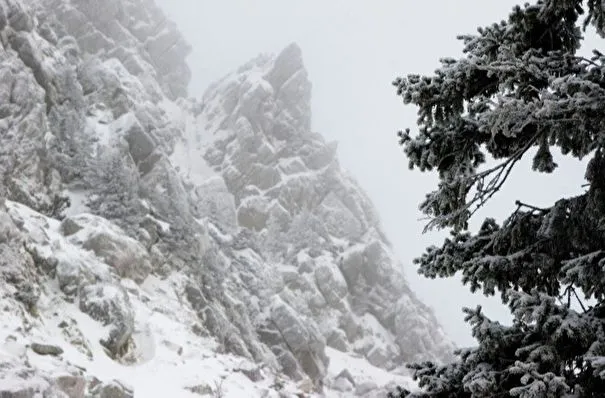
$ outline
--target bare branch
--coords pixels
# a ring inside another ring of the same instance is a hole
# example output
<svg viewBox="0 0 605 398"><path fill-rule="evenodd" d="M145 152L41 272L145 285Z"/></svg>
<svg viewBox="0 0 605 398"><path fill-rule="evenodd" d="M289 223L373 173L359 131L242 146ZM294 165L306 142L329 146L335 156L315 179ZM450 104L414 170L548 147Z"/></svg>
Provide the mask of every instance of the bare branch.
<svg viewBox="0 0 605 398"><path fill-rule="evenodd" d="M473 176L471 180L468 184L469 188L476 185L476 191L472 199L461 208L457 210L452 214L445 216L445 220L452 220L467 211L471 211L467 218L469 219L495 194L500 190L508 178L514 166L539 138L540 134L538 131L528 141L524 146L520 148L508 158L504 161L497 165ZM437 217L430 221L425 228L423 232L427 232L436 225L443 224L444 220ZM492 175L486 185L485 180Z"/></svg>
<svg viewBox="0 0 605 398"><path fill-rule="evenodd" d="M574 295L576 298L576 299L580 305L584 313L588 312L583 302L580 298L577 293L573 287L571 287L571 291L572 290Z"/></svg>
<svg viewBox="0 0 605 398"><path fill-rule="evenodd" d="M550 210L548 209L541 208L527 204L524 203L519 200L516 200L515 203L518 207L525 207L530 209L534 211L543 212L547 212Z"/></svg>

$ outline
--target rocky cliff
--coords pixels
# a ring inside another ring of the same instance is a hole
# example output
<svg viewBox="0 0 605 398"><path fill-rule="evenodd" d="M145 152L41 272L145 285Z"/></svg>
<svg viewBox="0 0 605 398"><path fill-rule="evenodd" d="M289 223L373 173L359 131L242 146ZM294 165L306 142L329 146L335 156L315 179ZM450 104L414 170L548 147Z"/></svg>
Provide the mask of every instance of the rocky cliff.
<svg viewBox="0 0 605 398"><path fill-rule="evenodd" d="M188 70L185 59L190 47L151 0L0 0L0 246L0 305L4 308L0 339L0 369L0 393L9 396L147 396L211 394L229 396L285 396L289 393L380 396L388 379L403 381L395 369L406 361L445 358L452 348L431 312L412 292L381 228L375 208L358 184L337 164L336 147L311 130L311 88L298 46L292 44L276 56L263 54L211 86L202 99L187 99ZM149 383L150 372L162 372L164 379Z"/></svg>

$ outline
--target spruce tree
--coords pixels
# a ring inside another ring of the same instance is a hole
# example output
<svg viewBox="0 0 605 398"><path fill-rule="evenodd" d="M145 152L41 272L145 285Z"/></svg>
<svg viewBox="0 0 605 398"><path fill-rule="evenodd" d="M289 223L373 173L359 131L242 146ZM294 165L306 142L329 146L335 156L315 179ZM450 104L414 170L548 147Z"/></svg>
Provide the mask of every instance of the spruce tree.
<svg viewBox="0 0 605 398"><path fill-rule="evenodd" d="M137 168L128 151L123 147L101 149L95 158L91 159L86 175L86 179L90 192L87 199L86 204L94 214L101 216L115 222L128 233L134 236L142 219L144 210L139 195L139 177Z"/></svg>
<svg viewBox="0 0 605 398"><path fill-rule="evenodd" d="M445 365L426 363L410 365L422 391L412 393L401 390L390 395L397 397L605 397L605 56L597 51L590 60L578 54L586 29L593 29L604 37L605 3L600 0L544 0L514 8L506 20L478 30L478 34L461 36L465 54L459 59L443 59L433 76L408 75L393 82L404 103L418 106L418 133L412 136L408 130L399 134L410 168L439 175L438 188L426 196L420 209L431 218L428 228L449 228L452 235L439 247L431 247L415 261L421 274L429 278L450 277L459 272L471 291L500 296L513 315L512 325L505 325L489 319L480 309L463 309L477 343L476 347L458 350L454 362ZM547 208L539 208L519 202L515 211L501 224L489 217L475 234L469 231L468 222L475 212L497 193L523 155L533 156L532 169L537 172L552 173L557 167L552 155L553 149L574 158L587 160L585 192L577 196L561 198Z"/></svg>

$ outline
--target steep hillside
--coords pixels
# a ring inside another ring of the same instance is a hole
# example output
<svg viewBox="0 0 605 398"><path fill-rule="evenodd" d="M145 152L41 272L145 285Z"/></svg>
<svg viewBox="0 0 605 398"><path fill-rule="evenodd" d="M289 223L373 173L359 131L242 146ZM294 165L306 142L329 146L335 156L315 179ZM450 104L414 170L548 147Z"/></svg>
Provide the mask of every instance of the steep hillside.
<svg viewBox="0 0 605 398"><path fill-rule="evenodd" d="M0 0L0 198L0 306L4 309L0 335L0 396L55 396L187 396L224 393L228 397L283 396L324 393L328 396L381 396L388 382L410 383L396 368L409 360L445 358L452 348L432 313L412 292L381 228L375 208L358 184L338 166L335 145L311 130L311 88L299 49L294 43L277 55L261 55L210 87L202 99L188 99L186 89L190 73L184 61L190 47L151 0Z"/></svg>

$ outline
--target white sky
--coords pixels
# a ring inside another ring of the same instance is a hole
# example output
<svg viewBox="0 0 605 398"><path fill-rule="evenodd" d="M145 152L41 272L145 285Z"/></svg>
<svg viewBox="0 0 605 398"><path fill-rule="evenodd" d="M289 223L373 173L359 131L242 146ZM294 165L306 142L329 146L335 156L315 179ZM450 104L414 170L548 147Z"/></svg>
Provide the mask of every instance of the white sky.
<svg viewBox="0 0 605 398"><path fill-rule="evenodd" d="M331 140L339 140L339 155L342 166L351 171L372 198L382 218L383 225L403 264L412 287L424 301L435 309L437 316L450 336L460 345L474 345L469 328L463 321L462 307L483 304L486 313L496 319L508 320L508 312L497 299L487 300L480 295L473 295L457 280L426 280L419 276L411 262L430 244L440 245L445 233L422 234L423 224L418 207L425 195L436 187L436 176L408 171L407 161L397 144L396 132L406 127L415 128L415 108L403 106L390 82L396 77L410 73L430 74L438 65L439 57L460 57L462 45L456 39L457 34L476 33L476 28L503 20L517 0L441 0L423 1L401 0L156 0L177 24L194 49L189 61L193 74L190 94L199 98L208 85L262 52L278 52L292 41L300 45L313 87L313 129ZM474 221L477 225L487 215L501 219L512 210L516 199L539 206L548 206L560 196L581 193L583 168L573 161L559 161L561 171L549 176L532 173L527 161L514 171L507 186Z"/></svg>

